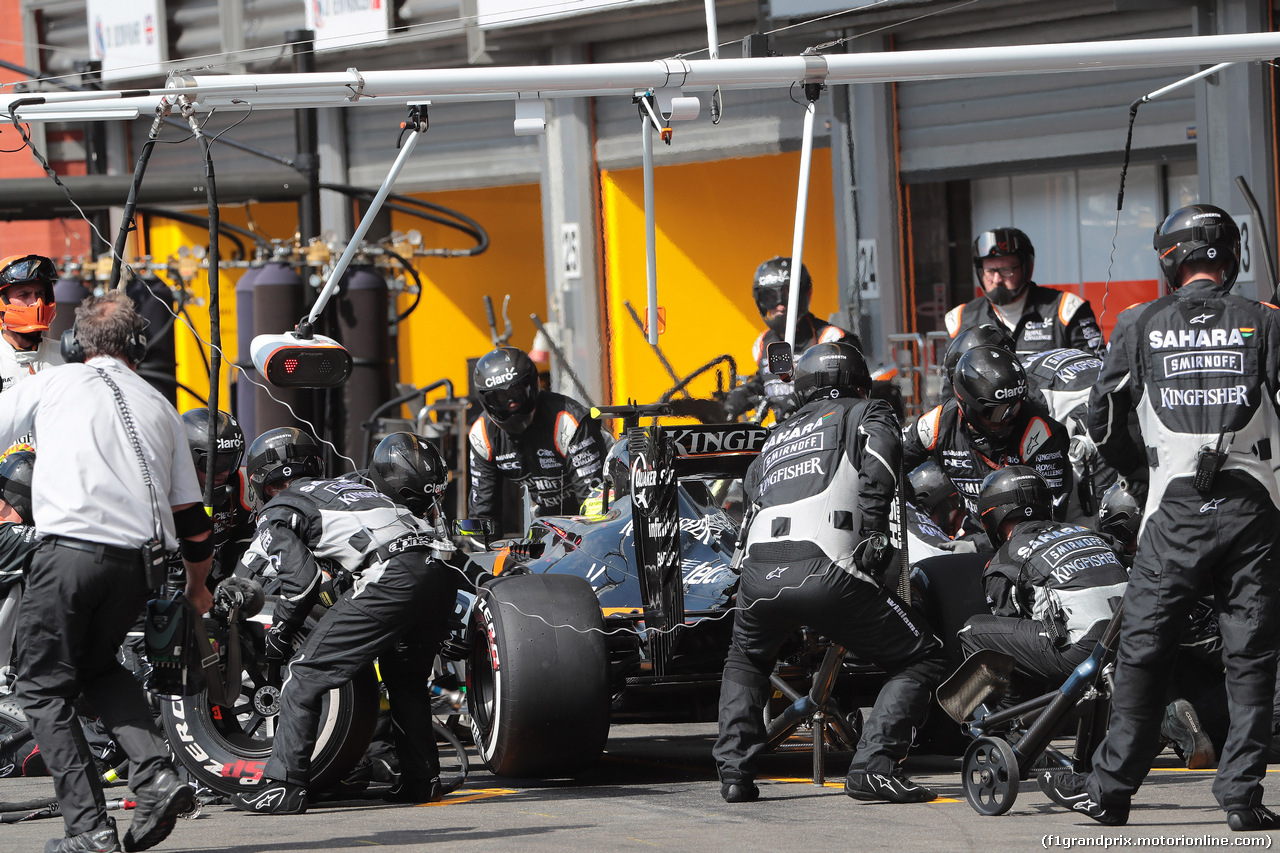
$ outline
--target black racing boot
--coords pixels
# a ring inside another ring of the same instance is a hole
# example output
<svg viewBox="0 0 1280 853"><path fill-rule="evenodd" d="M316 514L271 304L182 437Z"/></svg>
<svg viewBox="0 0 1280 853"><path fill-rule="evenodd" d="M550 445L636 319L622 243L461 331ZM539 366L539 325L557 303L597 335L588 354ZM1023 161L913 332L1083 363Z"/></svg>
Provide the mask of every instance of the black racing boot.
<svg viewBox="0 0 1280 853"><path fill-rule="evenodd" d="M1175 751L1189 769L1211 769L1217 765L1217 756L1212 741L1205 733L1194 707L1188 700L1181 698L1175 700L1166 707L1160 730L1161 737L1171 743Z"/></svg>
<svg viewBox="0 0 1280 853"><path fill-rule="evenodd" d="M851 770L847 776L844 788L846 794L853 799L864 801L885 801L893 803L924 803L936 799L937 795L934 791L909 780L899 767L888 773L878 773Z"/></svg>
<svg viewBox="0 0 1280 853"><path fill-rule="evenodd" d="M124 850L130 852L146 850L160 843L172 832L178 816L191 811L196 804L194 787L179 778L173 769L166 767L157 773L151 781L135 792L137 803L132 821L124 837Z"/></svg>
<svg viewBox="0 0 1280 853"><path fill-rule="evenodd" d="M1237 832L1248 831L1266 831L1280 829L1280 816L1274 813L1264 806L1259 805L1251 808L1232 809L1228 811L1227 822L1230 829Z"/></svg>
<svg viewBox="0 0 1280 853"><path fill-rule="evenodd" d="M107 817L105 825L79 835L49 840L45 847L45 853L117 853L121 850L115 820Z"/></svg>
<svg viewBox="0 0 1280 853"><path fill-rule="evenodd" d="M1037 775L1037 782L1042 792L1057 804L1068 810L1087 816L1103 825L1114 826L1126 825L1131 810L1128 805L1120 806L1104 806L1094 800L1086 788L1087 776L1068 770L1047 770Z"/></svg>
<svg viewBox="0 0 1280 853"><path fill-rule="evenodd" d="M436 803L442 801L444 794L442 784L438 776L427 780L402 780L390 788L383 796L383 800L391 803L414 804Z"/></svg>
<svg viewBox="0 0 1280 853"><path fill-rule="evenodd" d="M722 783L720 790L721 795L725 802L732 803L754 802L759 799L760 791L757 785L749 781L742 782Z"/></svg>
<svg viewBox="0 0 1280 853"><path fill-rule="evenodd" d="M238 810L261 814L305 814L308 805L306 789L302 786L264 777L259 785L250 790L232 796L232 806Z"/></svg>

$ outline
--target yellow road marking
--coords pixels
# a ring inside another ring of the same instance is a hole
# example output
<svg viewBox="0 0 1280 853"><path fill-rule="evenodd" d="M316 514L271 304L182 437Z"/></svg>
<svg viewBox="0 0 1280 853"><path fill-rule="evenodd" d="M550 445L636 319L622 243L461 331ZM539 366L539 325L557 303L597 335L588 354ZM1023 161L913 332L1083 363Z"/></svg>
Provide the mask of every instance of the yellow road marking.
<svg viewBox="0 0 1280 853"><path fill-rule="evenodd" d="M658 847L662 845L660 845L640 839L632 837L628 837L625 839L650 846Z"/></svg>
<svg viewBox="0 0 1280 853"><path fill-rule="evenodd" d="M432 806L448 806L494 798L518 792L514 789L496 788L484 788L482 789L469 789L462 795L450 795L440 802L436 803L426 803L418 804L419 807Z"/></svg>
<svg viewBox="0 0 1280 853"><path fill-rule="evenodd" d="M759 777L759 781L763 781L778 782L792 784L807 784L812 785L812 778L808 777L779 777L766 776ZM963 802L963 800L954 798L938 797L930 803L932 804L953 803ZM822 787L829 788L844 788L844 783L843 779L838 781L828 781L824 782Z"/></svg>

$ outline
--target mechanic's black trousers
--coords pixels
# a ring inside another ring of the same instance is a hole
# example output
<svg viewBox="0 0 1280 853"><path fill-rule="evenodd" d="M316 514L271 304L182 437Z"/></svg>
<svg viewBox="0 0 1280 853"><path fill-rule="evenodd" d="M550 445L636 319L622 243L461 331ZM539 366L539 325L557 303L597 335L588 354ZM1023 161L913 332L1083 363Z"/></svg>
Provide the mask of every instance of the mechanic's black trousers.
<svg viewBox="0 0 1280 853"><path fill-rule="evenodd" d="M429 780L439 774L438 752L431 724L430 678L434 657L447 632L447 619L456 601L456 572L439 561L429 560L424 552L413 552L393 557L381 571L366 569L356 588L347 592L327 611L290 663L283 688L272 753L264 772L266 777L305 786L310 782L310 762L316 741L323 696L330 690L349 682L358 670L376 658L390 697L393 737L404 782Z"/></svg>
<svg viewBox="0 0 1280 853"><path fill-rule="evenodd" d="M989 615L977 615L970 618L958 636L966 657L980 650L994 650L1015 657L1017 672L1051 688L1059 687L1092 652L1105 629L1105 622L1088 632L1079 642L1062 647L1048 635L1046 625L1038 619Z"/></svg>
<svg viewBox="0 0 1280 853"><path fill-rule="evenodd" d="M766 739L762 708L771 690L768 680L781 645L799 626L807 626L886 671L889 677L881 690L863 730L851 769L888 773L906 756L914 729L925 715L932 690L947 671L940 643L927 626L894 595L825 561L807 560L782 566L753 564L750 560L744 566L730 648L723 672L719 710L719 737L713 751L723 783L753 781L757 772L758 758Z"/></svg>
<svg viewBox="0 0 1280 853"><path fill-rule="evenodd" d="M130 759L129 784L135 791L150 782L158 771L168 765L168 750L155 728L141 685L117 660L116 653L148 597L139 556L134 552L97 555L44 541L35 552L27 581L17 632L17 695L52 778L69 837L87 832L106 823L106 807L98 771L76 716L74 701L82 692L112 737Z"/></svg>
<svg viewBox="0 0 1280 853"><path fill-rule="evenodd" d="M1125 596L1109 732L1094 756L1094 772L1088 782L1091 795L1103 805L1125 805L1139 788L1159 750L1159 731L1177 645L1194 601L1211 588L1218 609L1231 722L1213 787L1214 796L1225 810L1260 805L1269 744L1280 619L1280 515L1263 487L1251 479L1220 473L1213 496L1194 492L1187 478L1173 481L1157 509L1146 521Z"/></svg>

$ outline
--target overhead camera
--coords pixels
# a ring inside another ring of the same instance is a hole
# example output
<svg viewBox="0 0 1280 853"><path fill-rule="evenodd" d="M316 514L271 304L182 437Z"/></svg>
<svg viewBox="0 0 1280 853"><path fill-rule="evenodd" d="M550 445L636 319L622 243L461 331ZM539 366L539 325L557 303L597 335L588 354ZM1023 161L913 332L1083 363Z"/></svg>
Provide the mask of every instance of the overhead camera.
<svg viewBox="0 0 1280 853"><path fill-rule="evenodd" d="M315 334L304 337L295 331L281 334L256 335L251 342L251 358L256 369L269 383L278 387L329 388L341 385L350 377L353 367L351 355L335 340L323 335Z"/></svg>

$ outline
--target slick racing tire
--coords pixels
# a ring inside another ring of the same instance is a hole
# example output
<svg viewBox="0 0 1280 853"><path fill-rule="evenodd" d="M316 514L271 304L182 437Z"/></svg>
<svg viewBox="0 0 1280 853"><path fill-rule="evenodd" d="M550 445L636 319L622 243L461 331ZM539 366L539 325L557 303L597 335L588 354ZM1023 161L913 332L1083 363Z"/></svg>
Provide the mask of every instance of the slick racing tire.
<svg viewBox="0 0 1280 853"><path fill-rule="evenodd" d="M260 779L271 752L279 703L279 684L267 682L262 668L249 659L251 652L246 648L242 693L231 709L212 704L205 692L160 704L165 736L174 754L195 781L222 794L234 795ZM379 687L373 665L361 668L351 681L329 692L322 701L315 749L313 753L309 789L319 792L343 780L368 749L376 724L380 698ZM314 627L314 619L307 620L306 631Z"/></svg>
<svg viewBox="0 0 1280 853"><path fill-rule="evenodd" d="M0 700L0 742L3 746L0 750L0 777L37 776L47 775L42 758L39 754L27 723L27 718L15 699L8 697Z"/></svg>
<svg viewBox="0 0 1280 853"><path fill-rule="evenodd" d="M586 769L598 760L608 737L610 709L609 661L603 631L603 619L598 598L586 580L575 575L527 574L498 578L482 587L473 613L477 632L468 668L468 706L474 740L482 760L496 776L532 778L564 777Z"/></svg>

